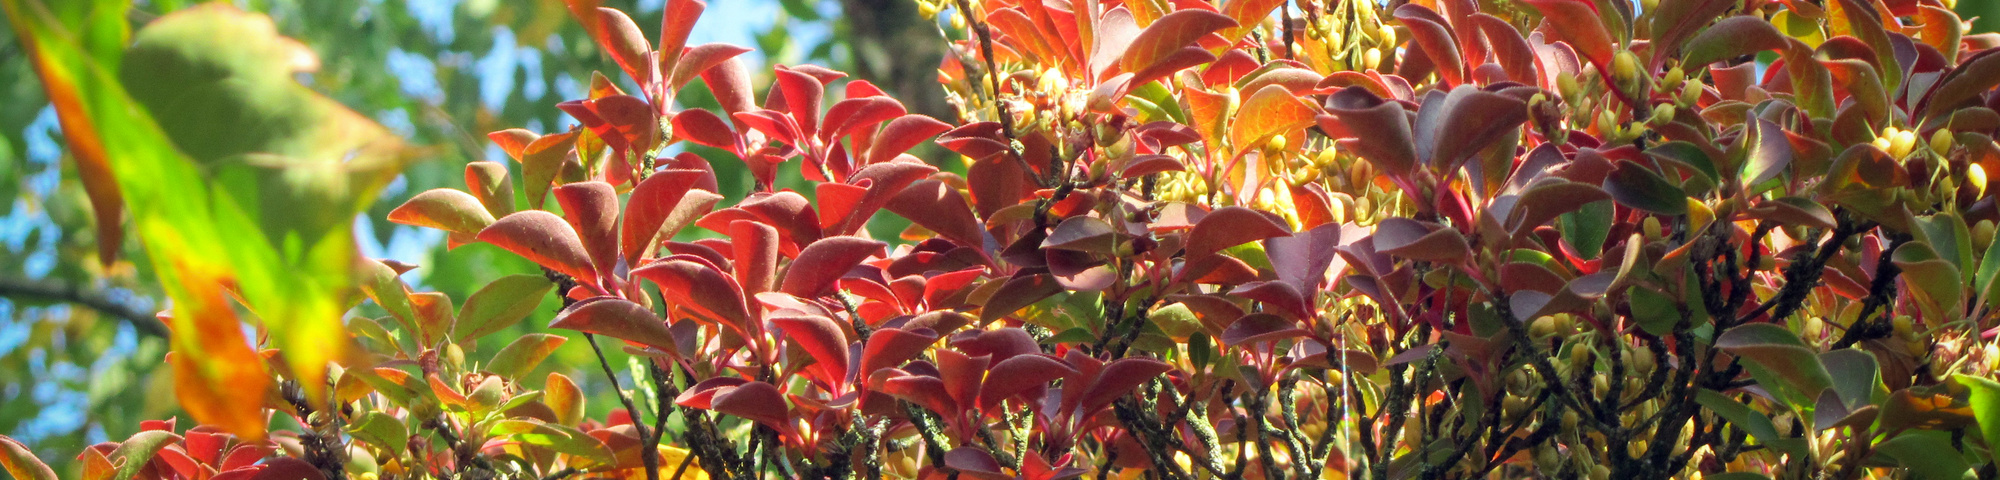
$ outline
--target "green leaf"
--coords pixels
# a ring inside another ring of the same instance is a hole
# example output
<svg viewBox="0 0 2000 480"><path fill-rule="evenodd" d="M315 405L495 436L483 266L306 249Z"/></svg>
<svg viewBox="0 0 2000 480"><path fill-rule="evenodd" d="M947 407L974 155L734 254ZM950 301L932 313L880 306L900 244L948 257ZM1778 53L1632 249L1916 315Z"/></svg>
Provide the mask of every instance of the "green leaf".
<svg viewBox="0 0 2000 480"><path fill-rule="evenodd" d="M1712 390L1703 389L1697 393L1696 401L1705 408L1729 421L1749 434L1760 443L1780 447L1785 444L1776 443L1783 438L1778 434L1774 424L1769 417L1752 409L1744 404ZM1792 453L1797 452L1786 450Z"/></svg>
<svg viewBox="0 0 2000 480"><path fill-rule="evenodd" d="M1819 355L1820 360L1833 380L1831 387L1850 411L1872 404L1887 396L1888 392L1881 382L1877 360L1874 355L1864 351L1853 349L1844 349L1824 353Z"/></svg>
<svg viewBox="0 0 2000 480"><path fill-rule="evenodd" d="M135 477L160 450L181 440L180 436L168 431L152 430L137 433L120 444L109 457L117 467L112 480L129 480Z"/></svg>
<svg viewBox="0 0 2000 480"><path fill-rule="evenodd" d="M1792 149L1782 128L1772 122L1759 118L1754 121L1754 128L1747 129L1744 138L1746 155L1740 178L1743 187L1754 193L1762 191L1762 186L1782 173L1792 161Z"/></svg>
<svg viewBox="0 0 2000 480"><path fill-rule="evenodd" d="M1558 219L1563 239L1584 258L1595 258L1601 253L1613 221L1612 216L1615 210L1611 200L1602 200L1584 204L1579 210L1560 215Z"/></svg>
<svg viewBox="0 0 2000 480"><path fill-rule="evenodd" d="M1177 302L1156 309L1148 314L1148 318L1153 324L1158 326L1163 333L1173 338L1185 338L1200 330L1201 322L1191 309L1182 303Z"/></svg>
<svg viewBox="0 0 2000 480"><path fill-rule="evenodd" d="M1654 335L1669 335L1680 320L1680 307L1664 294L1653 289L1641 286L1632 286L1627 292L1635 322L1645 331Z"/></svg>
<svg viewBox="0 0 2000 480"><path fill-rule="evenodd" d="M1969 390L1968 402L1977 422L1979 431L1985 439L1989 449L1989 454L1995 462L2000 462L2000 447L2000 383L1990 379L1961 374L1953 376Z"/></svg>
<svg viewBox="0 0 2000 480"><path fill-rule="evenodd" d="M1961 303L1964 291L1963 277L1952 263L1942 257L1929 245L1922 241L1916 241L1899 248L1893 255L1892 262L1903 271L1902 276L1905 282L1912 286L1911 290L1921 314L1928 322L1944 322L1955 321L1961 318Z"/></svg>
<svg viewBox="0 0 2000 480"><path fill-rule="evenodd" d="M458 320L451 335L457 342L469 342L501 330L522 320L536 308L554 287L544 276L523 274L498 278L470 296L458 314Z"/></svg>
<svg viewBox="0 0 2000 480"><path fill-rule="evenodd" d="M401 421L387 414L377 411L367 411L347 426L346 430L353 437L366 443L394 452L406 452L409 435L407 426Z"/></svg>
<svg viewBox="0 0 2000 480"><path fill-rule="evenodd" d="M1766 323L1757 323L1734 327L1722 333L1716 340L1716 346L1745 360L1752 375L1759 383L1795 411L1803 413L1811 412L1821 391L1833 386L1831 376L1812 350L1794 334L1782 326Z"/></svg>
<svg viewBox="0 0 2000 480"><path fill-rule="evenodd" d="M1910 470L1911 478L1918 480L1960 480L1965 478L1971 468L1963 454L1953 447L1950 438L1951 432L1927 430L1911 430L1876 445L1875 449L1878 454L1889 457Z"/></svg>
<svg viewBox="0 0 2000 480"><path fill-rule="evenodd" d="M56 474L43 462L34 456L30 450L19 442L0 434L0 465L9 475L18 480L58 480Z"/></svg>
<svg viewBox="0 0 2000 480"><path fill-rule="evenodd" d="M1602 188L1621 204L1634 208L1664 215L1679 215L1687 213L1687 195L1681 188L1648 168L1630 160L1620 160L1604 181Z"/></svg>
<svg viewBox="0 0 2000 480"><path fill-rule="evenodd" d="M486 371L507 379L518 381L529 373L557 348L567 341L566 337L541 333L532 333L518 339L494 354L494 360L485 367Z"/></svg>
<svg viewBox="0 0 2000 480"><path fill-rule="evenodd" d="M497 437L512 438L525 444L547 447L559 453L575 455L588 461L584 465L610 465L616 463L613 453L604 443L585 433L563 425L549 424L532 420L509 419L496 422L488 433Z"/></svg>

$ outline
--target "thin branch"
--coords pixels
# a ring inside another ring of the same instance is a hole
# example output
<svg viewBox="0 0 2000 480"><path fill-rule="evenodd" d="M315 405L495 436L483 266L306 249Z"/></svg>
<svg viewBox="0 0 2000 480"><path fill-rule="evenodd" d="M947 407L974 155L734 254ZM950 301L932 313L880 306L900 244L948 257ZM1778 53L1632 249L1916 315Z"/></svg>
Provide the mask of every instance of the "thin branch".
<svg viewBox="0 0 2000 480"><path fill-rule="evenodd" d="M73 304L94 310L102 314L114 317L132 325L138 333L155 337L166 337L169 333L165 326L153 314L129 303L113 299L104 290L89 289L65 282L19 278L0 278L0 297L5 297L26 300L49 300Z"/></svg>

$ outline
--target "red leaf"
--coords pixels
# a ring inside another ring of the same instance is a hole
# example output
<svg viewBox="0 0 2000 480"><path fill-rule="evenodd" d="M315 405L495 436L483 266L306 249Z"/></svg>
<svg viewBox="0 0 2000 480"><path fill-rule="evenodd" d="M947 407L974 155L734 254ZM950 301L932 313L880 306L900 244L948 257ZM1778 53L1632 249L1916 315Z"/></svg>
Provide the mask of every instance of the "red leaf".
<svg viewBox="0 0 2000 480"><path fill-rule="evenodd" d="M702 381L689 388L675 399L675 403L678 405L702 409L712 409L713 401L715 396L732 388L749 383L746 379L734 377L714 377Z"/></svg>
<svg viewBox="0 0 2000 480"><path fill-rule="evenodd" d="M636 263L650 253L655 242L661 238L672 238L688 219L683 219L664 232L662 228L683 205L705 203L713 205L714 196L706 191L692 197L687 194L705 177L705 173L697 170L669 169L655 172L635 187L631 193L624 215L621 239L623 254L629 263Z"/></svg>
<svg viewBox="0 0 2000 480"><path fill-rule="evenodd" d="M1269 214L1238 206L1222 207L1211 212L1200 220L1187 235L1186 256L1191 259L1204 257L1237 245L1271 238L1292 235L1284 223Z"/></svg>
<svg viewBox="0 0 2000 480"><path fill-rule="evenodd" d="M1295 131L1313 124L1319 110L1292 93L1281 85L1271 84L1264 87L1245 100L1229 130L1229 140L1236 151L1249 151L1266 138Z"/></svg>
<svg viewBox="0 0 2000 480"><path fill-rule="evenodd" d="M564 102L556 106L577 119L601 139L619 155L633 152L642 153L650 149L658 142L659 126L658 114L651 104L642 99L628 95L611 95L588 100Z"/></svg>
<svg viewBox="0 0 2000 480"><path fill-rule="evenodd" d="M1152 63L1147 68L1131 73L1133 77L1112 89L1116 94L1108 99L1115 100L1122 98L1127 89L1141 86L1154 80L1188 68L1212 62L1218 59L1210 51L1198 46L1190 46L1168 53Z"/></svg>
<svg viewBox="0 0 2000 480"><path fill-rule="evenodd" d="M1651 31L1654 35L1649 43L1654 50L1652 57L1651 68L1656 70L1667 59L1680 54L1683 43L1694 35L1702 28L1740 2L1733 0L1687 0L1689 1L1662 2L1652 14ZM1688 63L1693 66L1706 65L1706 63Z"/></svg>
<svg viewBox="0 0 2000 480"><path fill-rule="evenodd" d="M1062 287L1049 274L1021 274L1009 279L988 299L981 312L981 322L988 322L1012 315L1015 311L1062 291Z"/></svg>
<svg viewBox="0 0 2000 480"><path fill-rule="evenodd" d="M679 138L703 145L738 152L738 146L735 132L718 116L711 112L701 109L690 109L675 114L672 118L673 130Z"/></svg>
<svg viewBox="0 0 2000 480"><path fill-rule="evenodd" d="M586 251L600 272L611 272L619 263L619 251L618 218L620 207L617 195L613 187L606 183L593 181L568 184L556 188L554 193L559 204L565 212L565 218L580 235Z"/></svg>
<svg viewBox="0 0 2000 480"><path fill-rule="evenodd" d="M679 356L676 340L664 321L651 310L639 304L627 300L611 297L596 297L575 303L558 314L549 326L553 328L559 328L613 337L646 345Z"/></svg>
<svg viewBox="0 0 2000 480"><path fill-rule="evenodd" d="M935 167L919 162L886 162L866 166L850 175L847 180L850 184L867 187L867 192L845 210L822 202L821 209L834 209L833 215L822 215L823 218L841 218L832 227L823 229L823 233L833 235L844 235L857 233L875 213L911 184L937 171Z"/></svg>
<svg viewBox="0 0 2000 480"><path fill-rule="evenodd" d="M1188 9L1174 12L1158 19L1134 37L1121 59L1120 66L1126 72L1141 72L1177 54L1200 38L1216 31L1238 26L1236 21L1225 15L1211 11L1196 9ZM1134 83L1143 83L1144 79L1137 79Z"/></svg>
<svg viewBox="0 0 2000 480"><path fill-rule="evenodd" d="M698 76L715 67L753 50L748 48L725 44L712 43L700 45L686 49L671 70L666 71L670 76L667 88L671 91L676 91Z"/></svg>
<svg viewBox="0 0 2000 480"><path fill-rule="evenodd" d="M946 392L945 382L937 377L918 375L894 375L902 372L892 369L879 372L888 377L873 389L882 393L917 404L942 415L951 415L957 413L958 405Z"/></svg>
<svg viewBox="0 0 2000 480"><path fill-rule="evenodd" d="M507 167L502 163L487 161L477 161L466 164L466 180L468 192L472 194L493 218L503 217L515 211L514 191Z"/></svg>
<svg viewBox="0 0 2000 480"><path fill-rule="evenodd" d="M1104 79L1113 67L1117 66L1119 61L1125 54L1140 31L1136 22L1129 10L1123 6L1119 6L1103 13L1097 20L1092 30L1093 43L1087 65L1093 79Z"/></svg>
<svg viewBox="0 0 2000 480"><path fill-rule="evenodd" d="M514 128L489 133L488 137L512 158L517 161L521 161L523 155L528 146L542 136L524 129Z"/></svg>
<svg viewBox="0 0 2000 480"><path fill-rule="evenodd" d="M803 348L814 359L815 364L809 367L817 372L818 377L832 386L831 390L836 393L845 393L845 385L848 380L849 354L849 341L843 332L843 328L830 318L818 315L786 315L767 319L783 331L783 338Z"/></svg>
<svg viewBox="0 0 2000 480"><path fill-rule="evenodd" d="M862 261L874 255L882 254L887 244L879 241L849 236L839 236L819 240L802 249L786 271L781 291L804 298L816 298L826 294L837 280Z"/></svg>
<svg viewBox="0 0 2000 480"><path fill-rule="evenodd" d="M945 238L964 246L979 247L984 245L984 236L978 220L974 218L970 207L963 196L954 188L938 180L923 180L910 185L899 193L885 205L887 209L939 234Z"/></svg>
<svg viewBox="0 0 2000 480"><path fill-rule="evenodd" d="M1491 49L1490 57L1498 63L1507 74L1510 80L1530 84L1536 84L1540 77L1533 48L1512 25L1502 19L1486 13L1475 13L1468 20L1480 30Z"/></svg>
<svg viewBox="0 0 2000 480"><path fill-rule="evenodd" d="M1743 55L1769 50L1782 50L1788 48L1787 38L1768 22L1757 16L1734 16L1720 21L1700 33L1686 44L1684 64L1697 67Z"/></svg>
<svg viewBox="0 0 2000 480"><path fill-rule="evenodd" d="M1415 41L1429 59L1438 67L1437 71L1443 79L1446 87L1461 85L1466 82L1466 65L1460 54L1456 40L1448 26L1449 22L1433 10L1417 4L1404 4L1393 12L1394 17L1399 20L1411 31Z"/></svg>
<svg viewBox="0 0 2000 480"><path fill-rule="evenodd" d="M734 114L749 111L754 108L754 101L752 97L750 75L747 67L740 58L732 57L704 71L701 76L725 113L733 117Z"/></svg>
<svg viewBox="0 0 2000 480"><path fill-rule="evenodd" d="M953 350L939 349L934 353L940 378L944 381L945 391L962 410L974 407L992 359L988 356L973 357ZM949 414L954 412L939 412Z"/></svg>
<svg viewBox="0 0 2000 480"><path fill-rule="evenodd" d="M1239 318L1223 331L1220 339L1226 346L1237 347L1306 336L1308 332L1298 327L1296 321L1265 313L1253 313Z"/></svg>
<svg viewBox="0 0 2000 480"><path fill-rule="evenodd" d="M668 0L663 9L661 34L658 49L661 54L659 71L673 73L674 84L667 86L669 90L678 90L680 86L688 77L679 73L686 68L683 64L702 62L685 60L691 55L682 52L690 33L706 6L705 2L698 0ZM689 70L697 74L707 67Z"/></svg>
<svg viewBox="0 0 2000 480"><path fill-rule="evenodd" d="M805 73L784 68L780 68L773 71L776 82L776 89L783 93L783 106L772 106L767 103L766 107L787 112L796 121L800 139L814 135L817 131L822 99L824 95L824 85L817 79Z"/></svg>
<svg viewBox="0 0 2000 480"><path fill-rule="evenodd" d="M991 454L977 447L966 446L956 448L946 454L944 460L946 466L966 476L979 480L1011 480L1016 477L1007 475Z"/></svg>
<svg viewBox="0 0 2000 480"><path fill-rule="evenodd" d="M780 432L791 432L787 419L791 417L789 404L785 400L784 395L778 388L768 383L753 381L726 390L714 395L711 402L712 411L732 415L755 421Z"/></svg>
<svg viewBox="0 0 2000 480"><path fill-rule="evenodd" d="M531 208L540 208L545 204L545 200L555 178L563 167L578 136L575 131L542 136L524 148L521 160L525 192Z"/></svg>
<svg viewBox="0 0 2000 480"><path fill-rule="evenodd" d="M1094 412L1122 396L1135 391L1138 386L1150 381L1160 375L1172 370L1172 366L1158 360L1140 357L1128 357L1111 362L1103 367L1102 371L1097 375L1097 381L1081 392L1079 406L1084 414Z"/></svg>
<svg viewBox="0 0 2000 480"><path fill-rule="evenodd" d="M857 378L866 378L878 370L895 367L922 352L940 337L937 333L929 329L918 329L908 330L893 328L883 328L876 330L869 335L856 371L851 373Z"/></svg>
<svg viewBox="0 0 2000 480"><path fill-rule="evenodd" d="M1523 235L1563 214L1576 210L1589 203L1610 198L1608 194L1595 185L1558 179L1534 183L1522 193L1505 220L1506 229L1515 236Z"/></svg>
<svg viewBox="0 0 2000 480"><path fill-rule="evenodd" d="M1455 172L1465 160L1516 129L1527 120L1527 103L1514 97L1486 91L1470 85L1461 85L1441 97L1433 96L1424 102L1415 126L1418 158L1426 162L1438 172Z"/></svg>
<svg viewBox="0 0 2000 480"><path fill-rule="evenodd" d="M1285 0L1234 0L1225 3L1222 8L1222 12L1237 23L1222 33L1224 39L1232 43L1241 40L1273 13L1276 9L1285 4Z"/></svg>
<svg viewBox="0 0 2000 480"><path fill-rule="evenodd" d="M1408 175L1418 167L1412 132L1406 111L1400 103L1383 100L1363 87L1356 86L1347 88L1333 94L1327 102L1327 111L1333 115L1319 117L1322 128L1328 132L1343 131L1348 133L1339 140L1340 148L1350 150L1391 175Z"/></svg>
<svg viewBox="0 0 2000 480"><path fill-rule="evenodd" d="M647 54L653 50L637 25L624 13L611 8L599 7L596 11L597 28L594 32L597 42L608 52L627 74L642 86L653 80L651 72L656 69L647 63Z"/></svg>
<svg viewBox="0 0 2000 480"><path fill-rule="evenodd" d="M1401 217L1393 217L1384 220L1376 226L1373 243L1377 251L1383 254L1420 260L1444 262L1456 261L1464 258L1472 252L1464 237L1455 229Z"/></svg>
<svg viewBox="0 0 2000 480"><path fill-rule="evenodd" d="M1314 316L1313 309L1306 294L1289 283L1278 281L1247 284L1231 291L1231 294L1261 303L1264 311L1279 314L1288 319L1301 321L1310 319Z"/></svg>
<svg viewBox="0 0 2000 480"><path fill-rule="evenodd" d="M877 96L850 98L836 103L828 109L824 127L818 133L818 137L821 142L830 143L839 137L849 135L855 131L897 118L907 113L902 104L890 98Z"/></svg>
<svg viewBox="0 0 2000 480"><path fill-rule="evenodd" d="M1596 8L1582 0L1522 0L1543 13L1547 21L1555 26L1549 30L1566 41L1602 71L1610 71L1614 52L1613 39L1598 15Z"/></svg>
<svg viewBox="0 0 2000 480"><path fill-rule="evenodd" d="M770 291L776 285L776 273L779 254L779 235L775 228L760 222L748 220L736 220L730 224L730 245L733 249L733 271L739 282L745 298L753 298L756 294Z"/></svg>
<svg viewBox="0 0 2000 480"><path fill-rule="evenodd" d="M631 275L653 281L659 288L664 299L710 322L731 326L747 337L757 331L757 326L752 324L739 286L735 280L707 264L676 255L632 271Z"/></svg>
<svg viewBox="0 0 2000 480"><path fill-rule="evenodd" d="M595 278L590 258L575 230L560 217L542 210L528 210L513 214L498 220L478 233L476 239L492 244L521 256L537 264L587 283Z"/></svg>
<svg viewBox="0 0 2000 480"><path fill-rule="evenodd" d="M919 144L952 129L950 125L924 115L912 114L893 119L875 135L868 152L867 164L876 164L888 162Z"/></svg>
<svg viewBox="0 0 2000 480"><path fill-rule="evenodd" d="M773 140L787 144L797 145L800 141L804 139L810 130L805 130L800 127L800 123L789 114L779 110L763 109L734 113L730 116L735 122L768 136Z"/></svg>
<svg viewBox="0 0 2000 480"><path fill-rule="evenodd" d="M1334 247L1340 244L1343 225L1326 223L1291 236L1264 239L1265 250L1278 278L1282 281L1290 284L1300 292L1316 292L1326 281L1326 274L1336 255Z"/></svg>
<svg viewBox="0 0 2000 480"><path fill-rule="evenodd" d="M1068 365L1046 356L1038 354L1013 356L994 364L988 371L980 392L978 404L983 411L998 413L996 409L1002 401L1020 394L1037 391L1053 380L1075 373Z"/></svg>
<svg viewBox="0 0 2000 480"><path fill-rule="evenodd" d="M463 191L440 188L420 193L389 213L386 219L395 223L432 228L460 234L476 234L496 221L480 203L478 199Z"/></svg>

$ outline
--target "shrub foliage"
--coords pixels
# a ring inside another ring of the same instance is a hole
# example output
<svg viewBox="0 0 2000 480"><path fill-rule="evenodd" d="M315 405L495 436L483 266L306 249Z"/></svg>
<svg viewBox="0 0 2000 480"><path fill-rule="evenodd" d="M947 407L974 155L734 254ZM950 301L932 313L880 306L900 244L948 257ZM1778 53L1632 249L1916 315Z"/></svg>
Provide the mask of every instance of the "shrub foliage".
<svg viewBox="0 0 2000 480"><path fill-rule="evenodd" d="M178 432L171 420L82 453L86 478L1027 478L1762 478L1993 477L2000 449L2000 383L1994 383L1999 211L1984 172L2000 167L2000 34L1976 34L1941 0L1453 0L1377 2L1301 0L913 0L954 38L938 76L959 118L914 115L873 83L809 64L753 73L736 45L686 45L703 2L670 0L656 36L616 10L571 0L570 9L622 71L592 78L587 97L554 105L578 124L564 131L501 130L489 136L514 161L467 164L465 188L424 191L389 213L390 221L448 231L450 244L489 243L543 267L496 280L463 301L403 284L407 264L347 258L341 223L379 183L380 165L325 160L328 151L395 149L357 142L337 108L303 147L153 119L177 99L142 77L169 68L190 26L254 16L208 6L166 16L140 32L115 81L100 45L47 27L62 21L18 0L7 10L36 57L101 215L117 216L121 193L172 295L179 399L202 426ZM531 333L490 356L467 356L471 343L528 319L583 334L620 402L614 411L587 411L578 380L536 368L567 337ZM333 197L258 204L298 174L232 176L229 158L248 152L303 158L349 177ZM18 443L0 439L16 478L52 478ZM870 221L892 214L912 222L896 239L872 238ZM698 81L720 108L684 108L675 98ZM179 186L207 194L194 204L150 205ZM247 253L184 243L231 242L248 228ZM932 142L955 155L927 162L909 152ZM718 177L713 162L740 162L749 179ZM726 181L753 185L743 199L718 195ZM313 308L362 304L328 321ZM297 428L265 436L269 415ZM242 337L240 315L268 335ZM561 312L534 311L551 294Z"/></svg>

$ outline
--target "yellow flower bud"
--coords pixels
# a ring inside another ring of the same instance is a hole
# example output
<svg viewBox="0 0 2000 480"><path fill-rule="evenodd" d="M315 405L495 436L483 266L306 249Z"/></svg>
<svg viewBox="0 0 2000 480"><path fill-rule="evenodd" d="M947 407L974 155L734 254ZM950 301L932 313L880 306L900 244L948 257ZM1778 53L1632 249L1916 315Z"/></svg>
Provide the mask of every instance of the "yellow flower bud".
<svg viewBox="0 0 2000 480"><path fill-rule="evenodd" d="M1377 48L1369 48L1364 55L1364 60L1363 64L1367 69L1372 70L1376 69L1381 65L1382 55L1381 49Z"/></svg>
<svg viewBox="0 0 2000 480"><path fill-rule="evenodd" d="M1703 84L1698 81L1685 82L1681 88L1679 101L1681 105L1692 106L1698 105L1703 89Z"/></svg>
<svg viewBox="0 0 2000 480"><path fill-rule="evenodd" d="M1639 74L1638 60L1634 54L1627 50L1621 50L1614 57L1612 67L1612 78L1617 81L1621 85L1631 81L1636 80Z"/></svg>
<svg viewBox="0 0 2000 480"><path fill-rule="evenodd" d="M1683 87L1683 83L1686 79L1685 73L1680 67L1674 67L1667 72L1662 82L1662 87L1669 90L1678 90Z"/></svg>
<svg viewBox="0 0 2000 480"><path fill-rule="evenodd" d="M1676 113L1674 104L1660 104L1653 109L1649 123L1650 125L1657 126L1665 125L1673 121Z"/></svg>
<svg viewBox="0 0 2000 480"><path fill-rule="evenodd" d="M1266 142L1266 146L1273 151L1285 151L1287 146L1287 140L1285 136L1281 134L1277 134L1270 137Z"/></svg>
<svg viewBox="0 0 2000 480"><path fill-rule="evenodd" d="M1393 27L1387 24L1381 24L1379 27L1379 33L1378 40L1380 40L1382 45L1392 46L1397 45L1398 41L1397 34Z"/></svg>
<svg viewBox="0 0 2000 480"><path fill-rule="evenodd" d="M1929 147L1932 151L1940 156L1947 155L1953 145L1953 137L1951 133L1948 129L1938 129L1931 137L1929 143Z"/></svg>
<svg viewBox="0 0 2000 480"><path fill-rule="evenodd" d="M1981 165L1977 163L1970 164L1966 173L1968 185L1974 189L1975 196L1982 196L1987 185L1987 177L1986 173Z"/></svg>
<svg viewBox="0 0 2000 480"><path fill-rule="evenodd" d="M1663 236L1663 231L1661 223L1658 217L1649 216L1644 219L1642 226L1642 230L1647 240L1660 240Z"/></svg>
<svg viewBox="0 0 2000 480"><path fill-rule="evenodd" d="M1900 159L1907 157L1912 151L1916 142L1916 137L1913 131L1905 130L1899 130L1894 132L1891 138L1889 151L1892 157Z"/></svg>
<svg viewBox="0 0 2000 480"><path fill-rule="evenodd" d="M1996 227L1992 220L1982 220L1971 228L1971 235L1975 248L1979 251L1984 251L1990 246L1995 237Z"/></svg>

